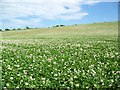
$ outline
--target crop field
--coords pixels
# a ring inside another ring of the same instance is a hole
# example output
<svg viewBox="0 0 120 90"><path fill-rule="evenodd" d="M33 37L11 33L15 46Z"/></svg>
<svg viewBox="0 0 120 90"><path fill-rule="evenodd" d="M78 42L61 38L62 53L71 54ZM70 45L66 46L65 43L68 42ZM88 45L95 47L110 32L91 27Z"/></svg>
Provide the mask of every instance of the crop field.
<svg viewBox="0 0 120 90"><path fill-rule="evenodd" d="M119 61L118 44L118 26L117 22L110 22L108 23L101 23L81 25L72 26L68 26L52 28L30 29L26 30L10 31L0 32L2 35L1 42L2 40L1 53L1 57L2 59L0 60L1 64L1 77L2 75L1 82L2 88L48 88L48 90L51 88L59 88L62 90L67 88L68 90L71 88L113 88L120 87L120 78L119 73L120 75L120 69L118 61Z"/></svg>

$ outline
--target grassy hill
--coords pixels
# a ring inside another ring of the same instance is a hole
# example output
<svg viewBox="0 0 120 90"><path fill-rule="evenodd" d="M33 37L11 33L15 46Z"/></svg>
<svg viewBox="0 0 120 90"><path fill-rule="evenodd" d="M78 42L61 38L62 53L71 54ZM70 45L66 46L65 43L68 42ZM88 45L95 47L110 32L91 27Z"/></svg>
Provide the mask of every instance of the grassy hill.
<svg viewBox="0 0 120 90"><path fill-rule="evenodd" d="M33 29L14 31L10 31L0 32L1 35L2 33L2 45L1 49L2 49L0 53L2 60L0 60L0 70L2 66L2 71L0 72L0 76L2 76L0 80L2 80L2 88L44 88L49 89L47 90L53 89L57 90L57 88L60 88L60 90L69 89L71 88L77 90L75 89L86 88L115 88L120 87L119 82L120 75L119 61L118 38L118 26L117 22L110 22L106 23L86 24L83 25L69 26L54 28L49 28Z"/></svg>
<svg viewBox="0 0 120 90"><path fill-rule="evenodd" d="M3 39L17 39L32 38L40 39L41 38L69 38L89 36L112 36L110 35L115 36L117 36L118 32L118 26L117 22L108 22L106 23L101 23L91 24L87 24L72 26L57 27L55 28L44 28L36 29L20 30L8 31L2 32L2 35Z"/></svg>

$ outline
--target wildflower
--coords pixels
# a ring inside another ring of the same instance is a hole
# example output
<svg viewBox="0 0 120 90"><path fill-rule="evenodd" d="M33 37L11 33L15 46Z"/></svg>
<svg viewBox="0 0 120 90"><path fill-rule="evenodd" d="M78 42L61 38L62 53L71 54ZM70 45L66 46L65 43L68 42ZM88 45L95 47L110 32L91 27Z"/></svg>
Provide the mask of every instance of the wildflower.
<svg viewBox="0 0 120 90"><path fill-rule="evenodd" d="M32 76L30 76L30 79L33 80Z"/></svg>
<svg viewBox="0 0 120 90"><path fill-rule="evenodd" d="M20 76L20 74L17 74L17 76Z"/></svg>
<svg viewBox="0 0 120 90"><path fill-rule="evenodd" d="M111 80L112 84L114 81L112 78Z"/></svg>
<svg viewBox="0 0 120 90"><path fill-rule="evenodd" d="M79 87L79 84L75 84L76 87Z"/></svg>
<svg viewBox="0 0 120 90"><path fill-rule="evenodd" d="M45 83L45 81L41 81L43 82L44 85Z"/></svg>
<svg viewBox="0 0 120 90"><path fill-rule="evenodd" d="M48 61L51 62L52 60L52 58L48 58Z"/></svg>
<svg viewBox="0 0 120 90"><path fill-rule="evenodd" d="M9 83L7 83L6 86L9 86Z"/></svg>
<svg viewBox="0 0 120 90"><path fill-rule="evenodd" d="M13 77L10 77L11 80L13 80Z"/></svg>
<svg viewBox="0 0 120 90"><path fill-rule="evenodd" d="M25 84L25 85L29 85L26 81Z"/></svg>
<svg viewBox="0 0 120 90"><path fill-rule="evenodd" d="M45 78L41 78L41 80L45 81Z"/></svg>
<svg viewBox="0 0 120 90"><path fill-rule="evenodd" d="M101 81L102 82L103 82L102 78Z"/></svg>
<svg viewBox="0 0 120 90"><path fill-rule="evenodd" d="M11 65L8 65L8 70L12 70L13 69L9 66Z"/></svg>
<svg viewBox="0 0 120 90"><path fill-rule="evenodd" d="M74 76L74 78L77 78L77 76Z"/></svg>
<svg viewBox="0 0 120 90"><path fill-rule="evenodd" d="M19 88L19 86L15 87L18 88Z"/></svg>
<svg viewBox="0 0 120 90"><path fill-rule="evenodd" d="M73 82L71 80L70 84L73 85Z"/></svg>
<svg viewBox="0 0 120 90"><path fill-rule="evenodd" d="M53 62L53 64L56 64L56 62Z"/></svg>
<svg viewBox="0 0 120 90"><path fill-rule="evenodd" d="M54 74L54 76L58 76L58 74Z"/></svg>
<svg viewBox="0 0 120 90"><path fill-rule="evenodd" d="M27 74L27 71L25 70L23 70L24 74Z"/></svg>

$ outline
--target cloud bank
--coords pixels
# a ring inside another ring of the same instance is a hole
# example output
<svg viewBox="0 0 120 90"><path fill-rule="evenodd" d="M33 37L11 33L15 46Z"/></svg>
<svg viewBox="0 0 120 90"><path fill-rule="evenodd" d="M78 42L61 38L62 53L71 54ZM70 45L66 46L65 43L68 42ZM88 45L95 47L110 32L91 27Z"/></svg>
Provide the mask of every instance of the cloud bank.
<svg viewBox="0 0 120 90"><path fill-rule="evenodd" d="M85 4L92 5L103 1L106 2L110 1L112 2L116 2L119 0L2 0L0 4L0 14L2 18L0 18L0 23L2 23L2 26L5 27L16 27L33 26L37 26L41 24L43 20L56 20L54 19L63 20L74 20L81 19L87 15L88 15L88 13L83 11L82 9L82 5ZM1 29L1 25L0 27Z"/></svg>

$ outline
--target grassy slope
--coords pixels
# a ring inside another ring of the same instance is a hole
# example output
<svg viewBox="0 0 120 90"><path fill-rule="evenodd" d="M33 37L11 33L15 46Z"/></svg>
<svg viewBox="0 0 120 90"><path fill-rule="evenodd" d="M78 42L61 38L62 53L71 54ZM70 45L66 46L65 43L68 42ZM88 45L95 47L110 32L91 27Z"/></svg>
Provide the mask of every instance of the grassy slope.
<svg viewBox="0 0 120 90"><path fill-rule="evenodd" d="M78 86L78 84L83 88L89 87L102 88L118 87L119 77L118 73L119 69L118 59L119 61L119 59L117 38L116 40L118 34L117 26L117 22L112 22L108 23L101 23L84 25L70 26L56 28L40 29L31 29L27 30L2 32L3 36L2 53L2 87L6 87L7 83L9 88L13 88L17 87L24 88L30 87L28 88L37 88L41 86L53 88L60 87L74 87ZM30 75L35 79L36 80L30 80ZM44 77L46 81L46 83L42 83ZM27 74L24 73L24 70L26 70ZM13 76L13 80L9 79ZM29 85L25 85L26 81ZM21 65L19 66L15 67L17 66L15 65ZM16 76L19 74L21 76ZM54 76L57 74L59 76ZM76 76L78 78L73 78ZM10 66L11 68L8 67ZM73 83L72 85L71 82Z"/></svg>
<svg viewBox="0 0 120 90"><path fill-rule="evenodd" d="M118 26L117 22L111 22L107 23L100 23L92 24L88 24L73 26L69 26L54 28L48 28L32 29L26 30L12 31L0 32L0 35L2 32L2 38L5 39L17 39L32 38L32 39L34 38L38 39L49 38L70 38L74 37L73 38L90 36L94 37L95 36L117 36L118 33L117 28L118 30Z"/></svg>

